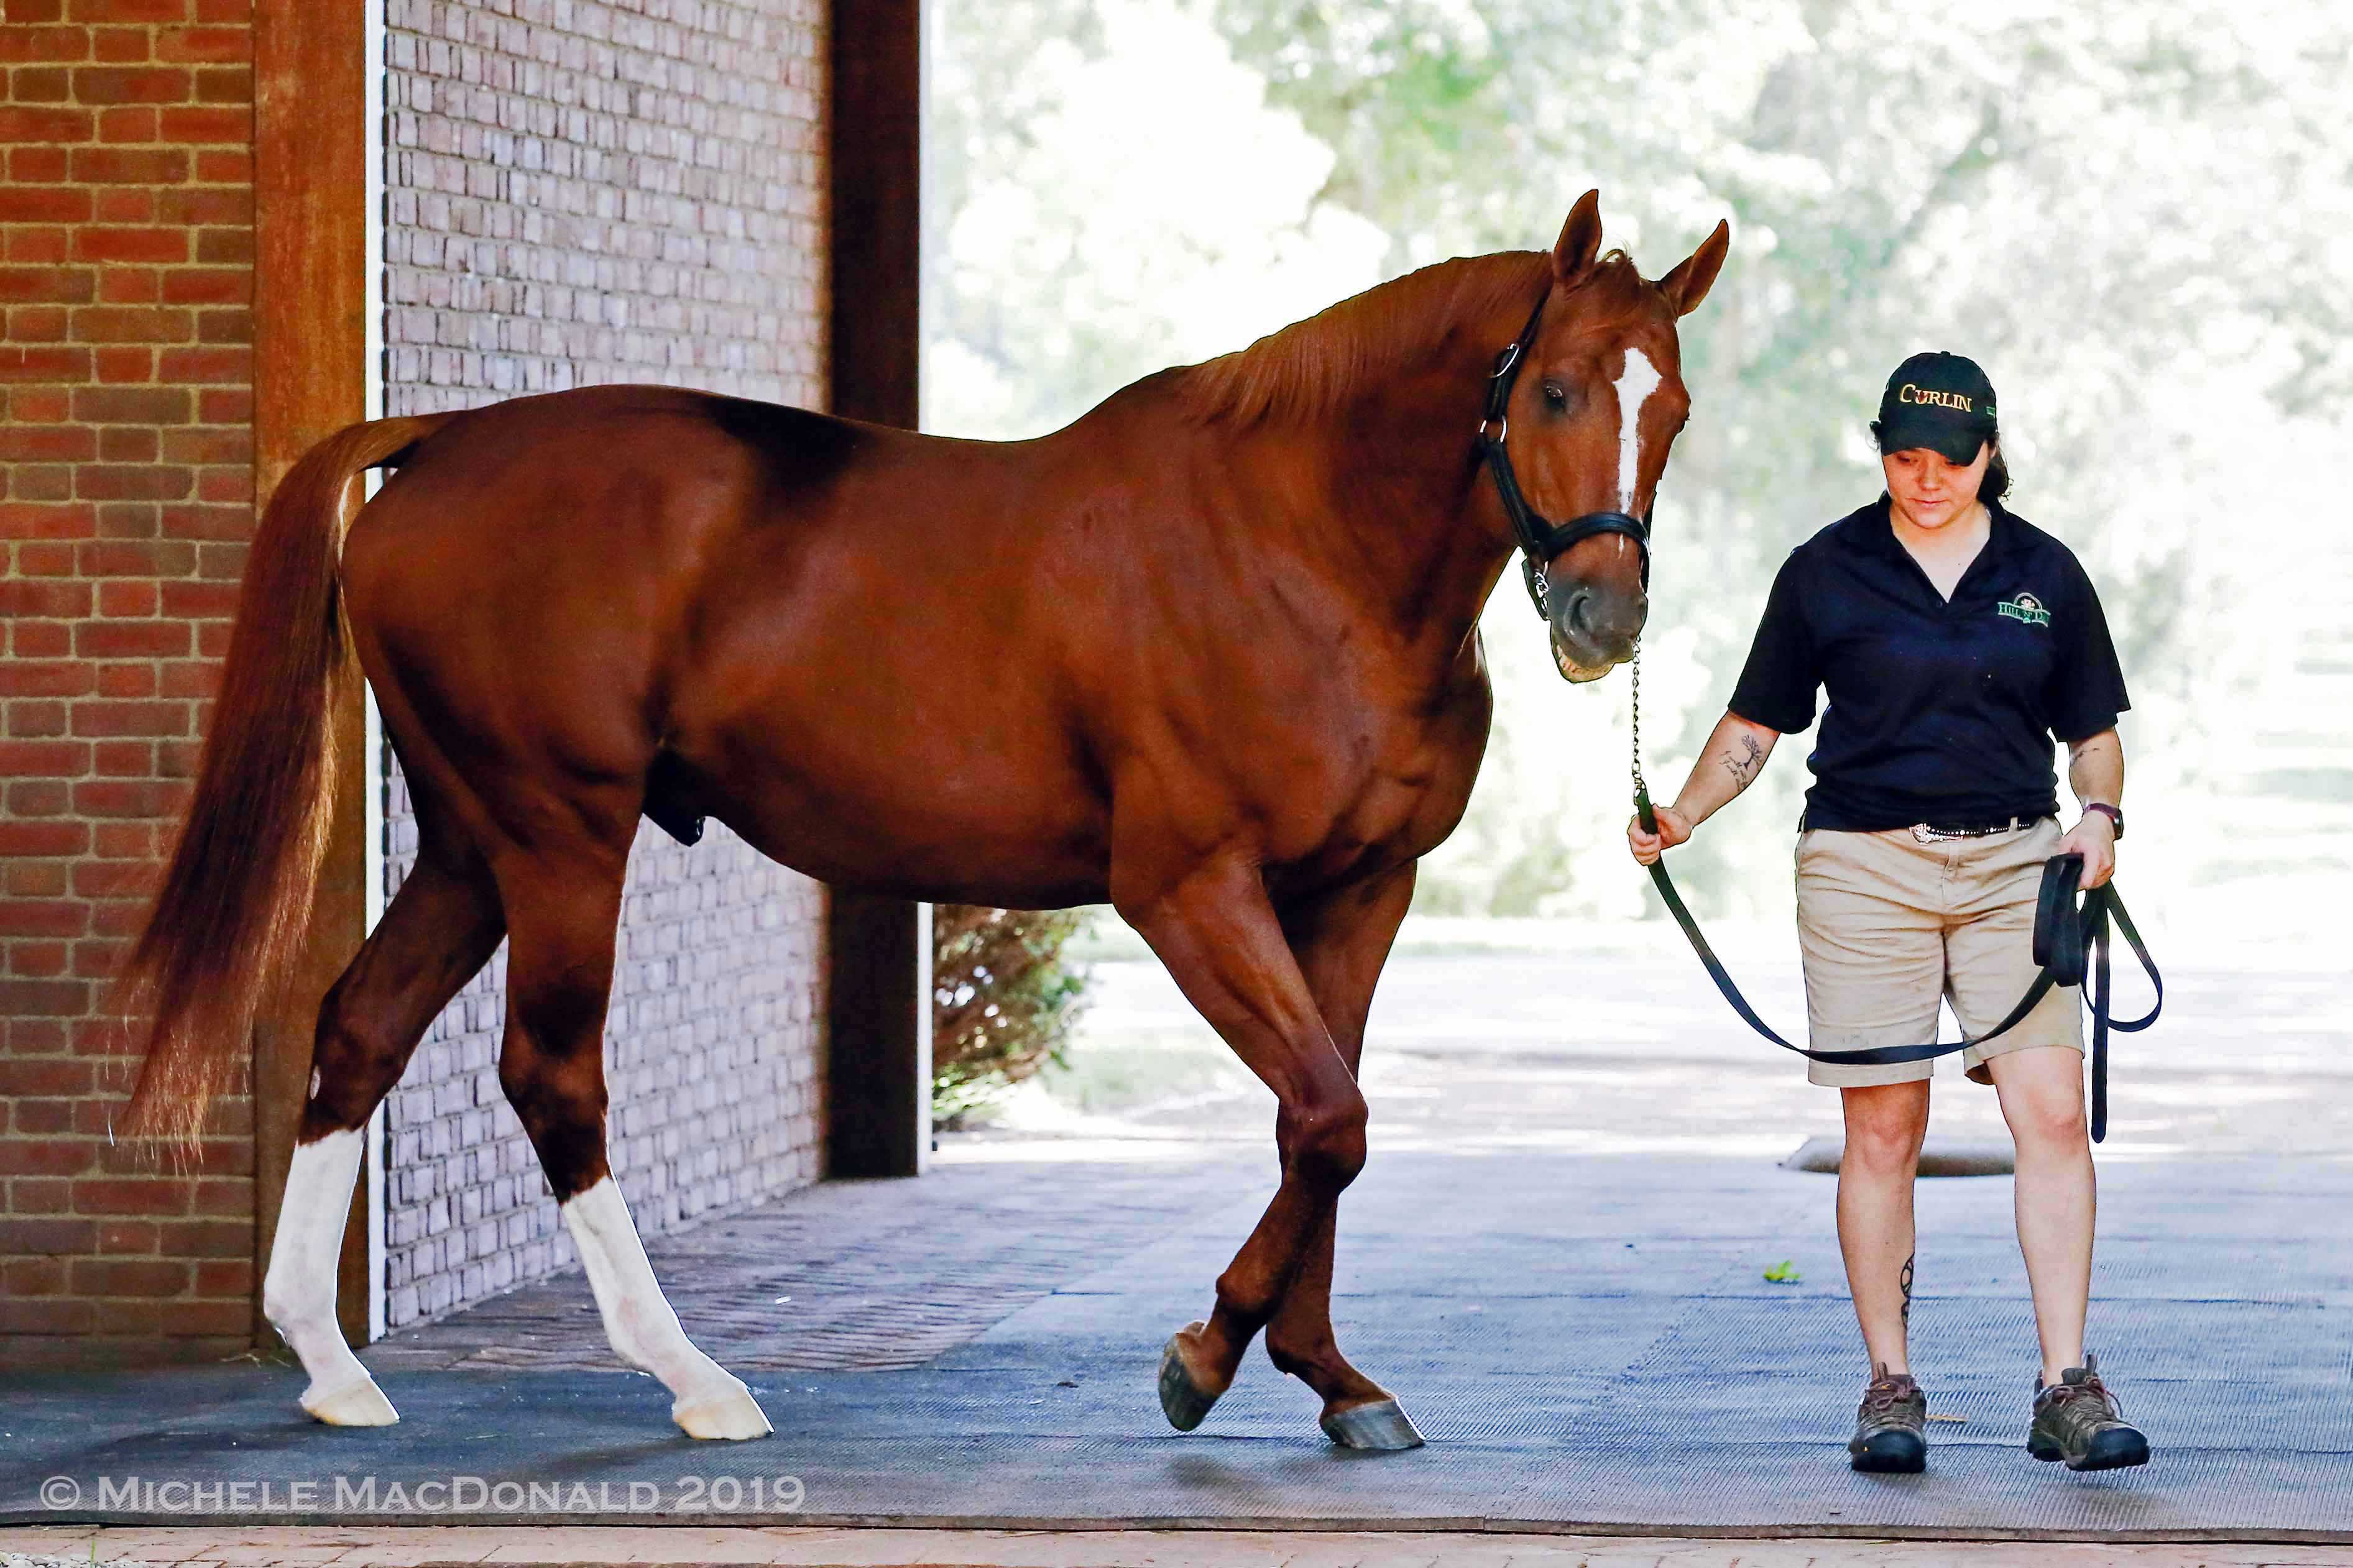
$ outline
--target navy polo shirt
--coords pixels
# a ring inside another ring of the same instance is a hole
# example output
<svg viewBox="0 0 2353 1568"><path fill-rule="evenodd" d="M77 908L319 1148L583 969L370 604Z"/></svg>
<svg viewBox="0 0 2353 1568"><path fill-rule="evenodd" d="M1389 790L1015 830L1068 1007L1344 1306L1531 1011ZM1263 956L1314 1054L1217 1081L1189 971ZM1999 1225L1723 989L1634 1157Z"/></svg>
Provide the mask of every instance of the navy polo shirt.
<svg viewBox="0 0 2353 1568"><path fill-rule="evenodd" d="M1818 687L1829 700L1809 766L1817 777L1807 795L1806 827L1873 832L1926 822L1955 826L2057 813L2053 740L2071 743L2113 727L2129 703L2105 616L2088 575L2065 544L1991 502L1989 538L1947 602L1894 533L1885 495L1799 545L1778 572L1729 709L1739 717L1786 733L1812 723Z"/></svg>

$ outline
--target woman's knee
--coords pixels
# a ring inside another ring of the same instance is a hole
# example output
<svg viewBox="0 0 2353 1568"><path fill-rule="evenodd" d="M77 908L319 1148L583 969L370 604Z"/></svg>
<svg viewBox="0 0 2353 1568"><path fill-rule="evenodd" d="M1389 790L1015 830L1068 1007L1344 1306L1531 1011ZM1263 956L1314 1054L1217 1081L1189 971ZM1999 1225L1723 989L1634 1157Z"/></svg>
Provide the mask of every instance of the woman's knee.
<svg viewBox="0 0 2353 1568"><path fill-rule="evenodd" d="M1915 1163L1927 1122L1928 1099L1925 1081L1844 1089L1842 1095L1846 1131L1845 1160L1867 1170L1892 1172L1908 1170Z"/></svg>
<svg viewBox="0 0 2353 1568"><path fill-rule="evenodd" d="M2003 1108L2015 1142L2025 1146L2054 1150L2088 1149L2088 1128L2084 1104L2080 1091L2052 1090L2017 1097L2016 1102Z"/></svg>
<svg viewBox="0 0 2353 1568"><path fill-rule="evenodd" d="M2017 1051L1995 1058L1988 1064L2000 1093L2002 1111L2016 1142L2023 1148L2072 1150L2089 1146L2080 1053L2062 1047Z"/></svg>

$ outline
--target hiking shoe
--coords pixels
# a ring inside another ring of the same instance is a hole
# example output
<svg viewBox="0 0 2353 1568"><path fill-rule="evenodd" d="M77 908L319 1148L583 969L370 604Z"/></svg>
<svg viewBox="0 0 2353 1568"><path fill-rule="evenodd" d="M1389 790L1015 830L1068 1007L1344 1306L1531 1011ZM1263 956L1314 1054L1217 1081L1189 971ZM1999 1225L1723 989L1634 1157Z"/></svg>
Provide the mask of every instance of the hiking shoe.
<svg viewBox="0 0 2353 1568"><path fill-rule="evenodd" d="M1892 1373L1882 1364L1867 1387L1859 1410L1856 1431L1849 1444L1853 1470L1878 1473L1918 1473L1926 1469L1925 1429L1926 1412L1926 1397L1910 1373Z"/></svg>
<svg viewBox="0 0 2353 1568"><path fill-rule="evenodd" d="M2146 1436L2121 1418L2120 1405L2100 1379L2095 1357L2087 1352L2084 1367L2064 1369L2060 1384L2043 1385L2038 1379L2027 1449L2037 1461L2063 1460L2070 1470L2096 1470L2140 1466L2149 1461L2150 1450Z"/></svg>

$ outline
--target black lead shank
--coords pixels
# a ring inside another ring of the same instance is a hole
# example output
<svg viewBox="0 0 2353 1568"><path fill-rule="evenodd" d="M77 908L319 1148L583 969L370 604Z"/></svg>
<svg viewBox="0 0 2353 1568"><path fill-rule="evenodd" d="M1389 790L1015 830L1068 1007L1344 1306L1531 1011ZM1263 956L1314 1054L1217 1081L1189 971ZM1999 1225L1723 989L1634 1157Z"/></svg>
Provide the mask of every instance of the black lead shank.
<svg viewBox="0 0 2353 1568"><path fill-rule="evenodd" d="M2081 909L2075 903L2083 868L2081 855L2058 855L2046 863L2039 895L2032 952L2041 972L2016 1006L1987 1033L1954 1041L1827 1050L1795 1046L1770 1028L1752 1008L1706 941L1665 869L1663 853L1646 868L1661 897L1725 1000L1756 1032L1776 1045L1814 1060L1852 1065L1887 1065L1931 1059L1989 1042L2022 1022L2052 987L2083 985L2089 954L2093 987L2089 1004L2092 1020L2090 1134L2094 1142L2104 1141L2107 1123L2108 1037L2111 1030L2128 1033L2145 1030L2156 1022L2163 1004L2163 979L2112 883L2082 893ZM2112 919L2150 979L2156 998L2147 1015L2134 1020L2116 1019L2111 1011L2110 928ZM1646 791L1637 790L1636 805L1645 833L1657 834L1656 816Z"/></svg>

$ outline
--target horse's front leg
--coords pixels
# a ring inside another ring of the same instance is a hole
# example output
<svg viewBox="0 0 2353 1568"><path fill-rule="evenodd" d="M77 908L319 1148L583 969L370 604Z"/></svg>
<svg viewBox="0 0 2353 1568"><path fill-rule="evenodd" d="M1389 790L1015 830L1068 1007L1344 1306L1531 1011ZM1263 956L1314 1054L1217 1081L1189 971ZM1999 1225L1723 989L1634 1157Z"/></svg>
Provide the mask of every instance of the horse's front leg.
<svg viewBox="0 0 2353 1568"><path fill-rule="evenodd" d="M1364 1032L1376 984L1412 897L1417 867L1412 862L1339 889L1284 913L1284 925L1303 973L1340 1056L1355 1075L1359 1069ZM1266 1349L1279 1369L1303 1381L1325 1402L1319 1424L1334 1441L1347 1447L1385 1449L1418 1447L1423 1439L1389 1393L1349 1363L1335 1342L1330 1307L1336 1223L1336 1204L1311 1239L1298 1275L1266 1331Z"/></svg>
<svg viewBox="0 0 2353 1568"><path fill-rule="evenodd" d="M1215 1308L1207 1321L1189 1324L1171 1340L1163 1359L1159 1389L1165 1412L1178 1430L1191 1430L1229 1384L1251 1340L1275 1313L1294 1283L1314 1237L1329 1225L1339 1194L1361 1169L1365 1156L1366 1106L1347 1063L1335 1047L1266 893L1254 858L1225 851L1167 875L1148 875L1135 860L1113 868L1113 901L1158 954L1191 1003L1278 1098L1279 1189L1243 1247L1217 1281Z"/></svg>

